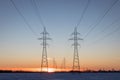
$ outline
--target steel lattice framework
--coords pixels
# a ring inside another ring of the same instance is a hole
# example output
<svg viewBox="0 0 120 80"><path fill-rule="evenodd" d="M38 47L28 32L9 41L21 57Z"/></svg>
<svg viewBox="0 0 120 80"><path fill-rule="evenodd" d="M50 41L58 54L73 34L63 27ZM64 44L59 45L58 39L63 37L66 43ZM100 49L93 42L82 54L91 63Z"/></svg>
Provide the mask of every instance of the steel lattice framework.
<svg viewBox="0 0 120 80"><path fill-rule="evenodd" d="M43 51L42 49L42 54L41 67L41 71L45 71L43 69L45 68L47 72L48 70L48 65L47 52L47 47L48 43L47 45L47 40L51 40L52 39L46 36L50 33L47 32L45 27L44 26L44 31L40 34L42 34L42 37L37 39L42 40L42 44L41 44L43 48L42 47Z"/></svg>
<svg viewBox="0 0 120 80"><path fill-rule="evenodd" d="M80 71L80 67L79 58L78 50L78 46L80 46L80 43L79 45L78 40L83 40L83 39L78 37L78 35L80 35L79 31L78 33L77 31L77 27L75 27L73 34L72 32L73 38L68 39L71 40L73 40L75 42L71 45L74 46L74 52L73 59L73 63L72 70L75 71Z"/></svg>

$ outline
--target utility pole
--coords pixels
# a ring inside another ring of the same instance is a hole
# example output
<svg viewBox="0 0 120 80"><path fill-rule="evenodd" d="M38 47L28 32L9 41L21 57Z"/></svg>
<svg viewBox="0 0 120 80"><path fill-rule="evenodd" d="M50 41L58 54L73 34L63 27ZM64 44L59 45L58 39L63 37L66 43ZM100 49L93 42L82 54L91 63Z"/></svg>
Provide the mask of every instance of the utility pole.
<svg viewBox="0 0 120 80"><path fill-rule="evenodd" d="M45 47L49 44L47 44L47 40L51 40L52 39L46 36L50 33L47 32L45 26L44 29L42 33L41 32L42 36L42 37L37 39L42 40L42 45L41 43L42 47L42 54L41 67L41 72L47 71L48 73L48 65L47 52L47 47ZM45 69L47 70L44 70Z"/></svg>
<svg viewBox="0 0 120 80"><path fill-rule="evenodd" d="M80 43L79 45L78 40L83 40L83 39L78 37L78 35L80 35L79 31L78 33L77 31L77 27L75 27L74 30L73 34L72 32L73 38L68 39L71 40L73 40L75 42L71 45L74 46L74 52L73 59L73 63L72 70L75 71L80 71L80 67L79 58L78 50L78 46L80 46Z"/></svg>

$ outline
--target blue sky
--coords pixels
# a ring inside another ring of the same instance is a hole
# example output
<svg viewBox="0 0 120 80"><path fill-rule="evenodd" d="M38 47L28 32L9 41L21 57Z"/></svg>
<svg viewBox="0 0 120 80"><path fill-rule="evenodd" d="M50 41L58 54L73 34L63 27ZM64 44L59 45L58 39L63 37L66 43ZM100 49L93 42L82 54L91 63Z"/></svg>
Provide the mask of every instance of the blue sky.
<svg viewBox="0 0 120 80"><path fill-rule="evenodd" d="M50 33L49 37L51 37L52 41L47 42L51 45L48 48L49 65L50 64L52 64L52 58L55 57L57 62L58 62L58 65L61 65L63 57L65 57L68 62L68 67L71 67L72 63L73 55L73 48L71 47L72 41L67 40L73 36L69 35L73 32L74 28L78 22L86 5L88 0L35 0L37 4L39 10L39 14L35 13L35 8L32 0L13 0L17 7L21 13L25 18L27 22L31 27L37 35L34 35L34 34L29 28L21 16L17 11L13 5L10 0L0 0L0 38L1 36L0 43L0 67L38 67L40 66L41 54L42 48L40 44L41 42L36 39L42 36L40 34L43 30L43 26L42 26L38 16L40 15L48 32ZM78 27L78 31L81 33L80 38L81 36L84 40L80 42L81 44L81 48L79 48L80 61L82 68L88 68L92 69L99 68L110 68L108 69L114 68L119 69L120 53L119 46L120 48L120 29L120 1L118 0L117 2L109 11L104 17L98 25L90 32L88 36L84 38L84 36L88 33L91 28L99 22L101 18L110 7L115 1L116 0L90 0L90 2L86 11L79 26Z"/></svg>

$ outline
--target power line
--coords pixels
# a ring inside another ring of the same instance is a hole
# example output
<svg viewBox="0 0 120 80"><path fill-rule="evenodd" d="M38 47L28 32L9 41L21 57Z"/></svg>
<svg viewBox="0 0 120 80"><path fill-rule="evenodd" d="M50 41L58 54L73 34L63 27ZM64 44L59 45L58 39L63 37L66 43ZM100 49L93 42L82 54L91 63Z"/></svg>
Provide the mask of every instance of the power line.
<svg viewBox="0 0 120 80"><path fill-rule="evenodd" d="M117 27L119 28L117 28L113 31L103 37L104 38L106 38L110 36L120 30L120 26Z"/></svg>
<svg viewBox="0 0 120 80"><path fill-rule="evenodd" d="M101 31L97 34L97 38L101 33L105 33L107 29L108 30L109 30L113 27L115 26L111 26L120 21L120 16L119 18L115 20L110 24L108 26L104 27L102 31ZM111 28L110 29L110 27L111 27Z"/></svg>
<svg viewBox="0 0 120 80"><path fill-rule="evenodd" d="M32 0L33 4L33 6L38 17L42 26L45 27L44 21L43 21L41 17L40 13L39 9L40 10L38 6L37 5L36 0Z"/></svg>
<svg viewBox="0 0 120 80"><path fill-rule="evenodd" d="M113 3L107 10L104 14L100 19L93 27L91 26L92 27L84 37L85 39L97 26L97 25L101 24L100 23L108 13L119 0L114 1Z"/></svg>
<svg viewBox="0 0 120 80"><path fill-rule="evenodd" d="M120 18L116 20L113 21L111 24L104 28L101 32L104 32L105 34L106 30L109 30L110 29L110 27L113 27L113 26L111 26L112 25L118 22L118 21L120 21ZM109 26L110 26L110 27Z"/></svg>
<svg viewBox="0 0 120 80"><path fill-rule="evenodd" d="M13 0L10 0L13 5L14 6L16 10L23 19L26 24L32 33L36 36L38 36L34 30L32 28L28 22L25 18L24 16L17 7Z"/></svg>
<svg viewBox="0 0 120 80"><path fill-rule="evenodd" d="M88 0L86 5L81 15L80 19L76 25L77 28L80 24L82 20L87 9L89 5L91 0Z"/></svg>
<svg viewBox="0 0 120 80"><path fill-rule="evenodd" d="M98 43L96 42L101 41L112 35L118 31L120 30L120 26L118 26L115 30L105 35L99 39L93 42L94 43Z"/></svg>

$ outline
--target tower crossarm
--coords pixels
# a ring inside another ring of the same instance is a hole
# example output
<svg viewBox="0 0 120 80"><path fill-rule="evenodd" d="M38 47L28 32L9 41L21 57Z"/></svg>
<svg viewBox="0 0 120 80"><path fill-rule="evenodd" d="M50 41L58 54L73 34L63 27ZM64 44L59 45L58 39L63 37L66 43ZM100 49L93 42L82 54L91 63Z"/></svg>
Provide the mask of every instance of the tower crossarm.
<svg viewBox="0 0 120 80"><path fill-rule="evenodd" d="M84 40L82 38L76 37L77 38L74 37L69 39L70 40Z"/></svg>

